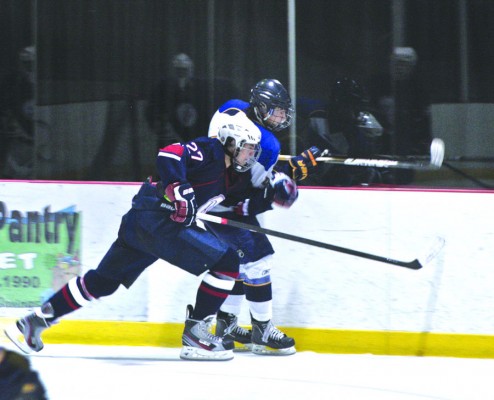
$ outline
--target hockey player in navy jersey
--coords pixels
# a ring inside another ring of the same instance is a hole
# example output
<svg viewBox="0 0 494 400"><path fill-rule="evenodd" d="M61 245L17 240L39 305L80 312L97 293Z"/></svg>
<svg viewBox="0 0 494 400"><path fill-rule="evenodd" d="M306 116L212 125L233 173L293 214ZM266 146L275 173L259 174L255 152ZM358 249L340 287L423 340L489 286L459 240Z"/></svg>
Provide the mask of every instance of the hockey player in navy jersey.
<svg viewBox="0 0 494 400"><path fill-rule="evenodd" d="M183 347L179 357L184 359L225 360L233 358L233 342L212 334L208 331L208 324L232 289L239 274L239 257L236 251L211 233L197 226L195 220L197 211L207 212L209 208L229 193L234 205L241 200L240 193L249 193L251 203L260 209L269 209L271 202L286 198L285 181L278 181L262 189L252 189L250 169L259 158L261 136L258 128L243 113L223 119L217 133L217 139L204 137L184 143L173 144L160 149L157 159L157 168L160 180L156 185L145 182L133 199L131 209L123 216L117 238L97 267L71 280L34 312L18 320L16 324L6 329L7 336L24 352L40 351L43 347L41 333L61 317L82 307L95 299L111 295L122 285L129 288L144 270L158 259L162 259L197 276L205 273L197 292L195 306L187 305L187 314L182 339Z"/></svg>
<svg viewBox="0 0 494 400"><path fill-rule="evenodd" d="M295 353L295 341L276 328L272 321L272 288L270 272L274 250L266 235L229 226L206 223L208 229L233 247L241 255L240 264L240 274L231 293L221 307L217 315L216 335L226 337L235 341L238 350L248 349L257 354L291 355ZM219 107L210 123L209 136L215 136L224 119L232 115L245 114L254 122L261 132L261 156L251 170L253 187L260 188L272 185L275 181L283 181L286 197L274 203L287 209L296 201L298 193L296 181L303 180L314 171L317 165L316 158L320 153L319 148L313 147L294 157L284 167L276 166L280 150L280 144L275 134L289 127L294 116L294 112L289 94L283 85L276 79L265 79L260 81L252 88L249 102L237 99L231 100ZM256 215L266 210L260 210L255 203L248 201L238 201L235 207L225 207L226 202L214 208L213 212L228 218L259 226ZM252 331L237 325L244 295L248 302L251 316Z"/></svg>

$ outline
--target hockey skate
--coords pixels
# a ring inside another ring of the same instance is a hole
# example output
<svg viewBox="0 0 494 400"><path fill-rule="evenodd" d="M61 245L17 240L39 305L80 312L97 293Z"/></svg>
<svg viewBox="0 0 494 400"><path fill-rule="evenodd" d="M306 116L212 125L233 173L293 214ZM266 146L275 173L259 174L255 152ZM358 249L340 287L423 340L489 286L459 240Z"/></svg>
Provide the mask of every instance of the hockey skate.
<svg viewBox="0 0 494 400"><path fill-rule="evenodd" d="M43 349L44 345L41 339L41 333L52 324L45 319L53 317L53 309L50 303L47 303L42 306L40 310L26 316L16 321L14 325L7 327L4 331L8 338L22 351L27 354L34 352L38 352Z"/></svg>
<svg viewBox="0 0 494 400"><path fill-rule="evenodd" d="M219 311L216 318L217 320L215 334L227 340L234 342L234 351L242 352L243 351L250 351L252 348L252 339L251 341L252 331L239 326L237 317L233 314Z"/></svg>
<svg viewBox="0 0 494 400"><path fill-rule="evenodd" d="M257 321L252 318L252 351L254 354L265 355L292 355L296 352L294 339L289 337L274 326L271 320L264 322Z"/></svg>
<svg viewBox="0 0 494 400"><path fill-rule="evenodd" d="M191 318L193 311L193 307L188 304L184 332L183 330L182 342L183 346L179 358L187 360L224 361L233 359L233 350L234 346L232 341L226 340L209 332L208 324L209 320L195 320Z"/></svg>

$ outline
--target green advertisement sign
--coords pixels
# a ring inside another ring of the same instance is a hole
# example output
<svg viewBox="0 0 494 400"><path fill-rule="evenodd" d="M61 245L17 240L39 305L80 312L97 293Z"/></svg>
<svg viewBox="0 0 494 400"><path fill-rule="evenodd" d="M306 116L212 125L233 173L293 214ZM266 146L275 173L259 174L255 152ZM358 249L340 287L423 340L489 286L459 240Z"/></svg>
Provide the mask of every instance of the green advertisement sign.
<svg viewBox="0 0 494 400"><path fill-rule="evenodd" d="M81 226L81 213L75 211L75 205L53 213L48 205L41 210L28 210L8 209L9 204L0 200L0 307L37 307L72 278L81 272L80 248Z"/></svg>

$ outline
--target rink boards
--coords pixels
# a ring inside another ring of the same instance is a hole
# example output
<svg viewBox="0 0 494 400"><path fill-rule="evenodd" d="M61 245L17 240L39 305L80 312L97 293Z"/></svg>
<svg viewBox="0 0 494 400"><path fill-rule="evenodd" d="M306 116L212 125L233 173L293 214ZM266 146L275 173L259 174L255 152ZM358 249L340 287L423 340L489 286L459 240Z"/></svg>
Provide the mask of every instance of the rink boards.
<svg viewBox="0 0 494 400"><path fill-rule="evenodd" d="M415 354L494 358L492 270L493 250L492 206L494 193L488 191L395 189L341 189L301 188L299 199L290 210L278 209L262 214L261 221L266 228L365 252L407 261L426 255L437 236L445 239L445 246L440 253L420 270L414 271L278 238L271 238L276 252L272 269L275 323L296 339L298 349L332 353ZM0 323L5 324L48 296L74 275L95 267L115 239L121 217L127 210L139 184L60 182L4 182L0 183ZM48 343L117 344L179 347L186 305L193 302L200 279L161 261L151 266L129 290L121 289L113 296L93 303L69 316L44 334ZM245 304L240 319L240 324L249 324L248 310Z"/></svg>

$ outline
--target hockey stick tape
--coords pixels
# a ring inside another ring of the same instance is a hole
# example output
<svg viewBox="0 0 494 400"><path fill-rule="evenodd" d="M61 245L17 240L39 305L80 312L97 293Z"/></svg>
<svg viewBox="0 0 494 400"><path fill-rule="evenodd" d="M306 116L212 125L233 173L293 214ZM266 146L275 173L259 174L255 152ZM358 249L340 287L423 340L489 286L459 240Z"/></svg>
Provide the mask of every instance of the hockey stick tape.
<svg viewBox="0 0 494 400"><path fill-rule="evenodd" d="M431 157L431 166L440 167L441 167L442 163L443 163L445 150L445 145L443 140L439 138L434 138L431 143L430 149Z"/></svg>

